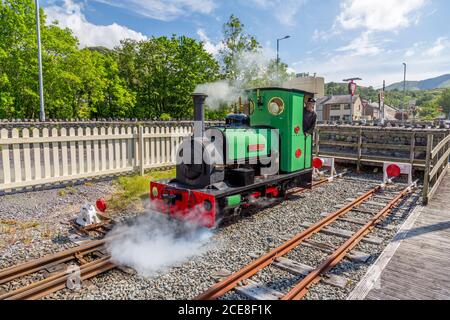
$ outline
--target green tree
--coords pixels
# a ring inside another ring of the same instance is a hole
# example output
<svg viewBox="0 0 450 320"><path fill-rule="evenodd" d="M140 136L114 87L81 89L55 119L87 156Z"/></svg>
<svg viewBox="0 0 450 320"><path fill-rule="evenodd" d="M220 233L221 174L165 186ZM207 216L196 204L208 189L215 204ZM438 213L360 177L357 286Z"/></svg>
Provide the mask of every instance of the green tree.
<svg viewBox="0 0 450 320"><path fill-rule="evenodd" d="M439 105L438 101L439 100L435 99L423 103L419 109L419 117L424 120L431 120L435 119L440 116L440 112L438 111Z"/></svg>
<svg viewBox="0 0 450 320"><path fill-rule="evenodd" d="M191 117L193 107L191 96L197 85L217 80L219 75L219 66L216 60L208 53L204 49L202 44L194 39L183 36L179 37L173 36L171 38L165 37L152 38L148 40L139 42L130 40L123 41L115 51L116 58L119 65L120 74L129 87L136 95L136 103L131 113L134 117L143 118L159 118L164 112L174 118Z"/></svg>
<svg viewBox="0 0 450 320"><path fill-rule="evenodd" d="M56 22L47 26L45 14L41 8L42 58L43 62L44 92L46 114L51 117L63 118L101 116L124 116L134 102L134 96L126 87L125 81L119 77L118 66L116 61L110 52L96 48L92 50L86 49L78 50L78 39L72 35L71 29L61 29ZM0 117L25 118L35 118L39 115L38 72L34 0L6 0L0 2Z"/></svg>
<svg viewBox="0 0 450 320"><path fill-rule="evenodd" d="M447 90L444 90L438 100L438 103L440 107L442 107L446 115L447 119L450 119L450 89L445 89Z"/></svg>
<svg viewBox="0 0 450 320"><path fill-rule="evenodd" d="M223 47L220 51L220 55L222 62L223 74L226 79L237 80L241 74L241 68L239 64L239 60L242 59L242 55L247 52L257 52L261 47L255 37L248 34L244 31L244 26L238 18L233 15L231 15L228 21L224 24L223 31L224 38L222 42Z"/></svg>

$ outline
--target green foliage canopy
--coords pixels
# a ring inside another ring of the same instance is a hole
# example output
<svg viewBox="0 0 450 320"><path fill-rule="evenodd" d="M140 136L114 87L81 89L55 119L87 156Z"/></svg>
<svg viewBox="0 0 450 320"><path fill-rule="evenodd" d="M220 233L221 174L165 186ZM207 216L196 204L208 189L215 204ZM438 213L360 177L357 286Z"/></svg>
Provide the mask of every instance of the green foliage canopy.
<svg viewBox="0 0 450 320"><path fill-rule="evenodd" d="M54 118L82 118L116 116L124 116L129 108L134 104L134 93L125 88L125 82L119 76L117 63L111 53L104 54L97 50L84 49L78 50L78 41L69 29L62 29L55 23L48 25L42 8L40 12L41 22L43 73L45 90L44 95L47 114ZM0 2L0 23L2 27L0 33L0 118L37 118L39 111L37 45L36 38L34 0L6 0Z"/></svg>

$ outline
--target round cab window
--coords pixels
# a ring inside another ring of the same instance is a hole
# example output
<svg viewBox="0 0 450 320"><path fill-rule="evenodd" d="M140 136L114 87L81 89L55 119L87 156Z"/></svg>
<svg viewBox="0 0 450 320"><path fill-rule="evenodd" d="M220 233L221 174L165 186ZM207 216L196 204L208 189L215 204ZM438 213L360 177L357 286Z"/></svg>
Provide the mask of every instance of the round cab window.
<svg viewBox="0 0 450 320"><path fill-rule="evenodd" d="M276 115L280 115L284 110L284 103L282 99L277 97L270 99L268 106L268 110L271 114Z"/></svg>

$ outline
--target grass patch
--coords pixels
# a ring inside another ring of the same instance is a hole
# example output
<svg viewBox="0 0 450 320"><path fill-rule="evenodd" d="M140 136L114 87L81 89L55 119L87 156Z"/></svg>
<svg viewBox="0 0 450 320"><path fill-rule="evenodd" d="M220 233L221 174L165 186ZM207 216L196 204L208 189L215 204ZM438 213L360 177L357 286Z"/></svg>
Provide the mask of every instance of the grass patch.
<svg viewBox="0 0 450 320"><path fill-rule="evenodd" d="M33 228L37 228L39 225L40 224L36 221L29 221L21 223L20 224L20 228L24 230L27 229Z"/></svg>
<svg viewBox="0 0 450 320"><path fill-rule="evenodd" d="M60 197L64 197L69 194L70 195L74 195L78 192L77 191L73 186L69 186L63 189L59 189L58 192L57 192Z"/></svg>
<svg viewBox="0 0 450 320"><path fill-rule="evenodd" d="M27 221L23 222L14 220L0 220L0 232L9 234L14 233L17 229L24 230L32 228L36 228L39 227L39 222L35 221L36 220Z"/></svg>
<svg viewBox="0 0 450 320"><path fill-rule="evenodd" d="M19 224L19 222L15 220L10 219L2 220L4 219L0 220L0 224L7 225L15 225Z"/></svg>
<svg viewBox="0 0 450 320"><path fill-rule="evenodd" d="M43 230L41 231L41 235L44 239L48 239L52 238L53 234L53 233L50 227L46 224L45 223Z"/></svg>
<svg viewBox="0 0 450 320"><path fill-rule="evenodd" d="M138 175L119 177L115 183L119 190L108 201L109 208L115 211L125 210L130 204L144 196L150 194L149 185L150 181L153 181L163 179L167 179L175 177L175 168L170 170L149 172L143 176Z"/></svg>

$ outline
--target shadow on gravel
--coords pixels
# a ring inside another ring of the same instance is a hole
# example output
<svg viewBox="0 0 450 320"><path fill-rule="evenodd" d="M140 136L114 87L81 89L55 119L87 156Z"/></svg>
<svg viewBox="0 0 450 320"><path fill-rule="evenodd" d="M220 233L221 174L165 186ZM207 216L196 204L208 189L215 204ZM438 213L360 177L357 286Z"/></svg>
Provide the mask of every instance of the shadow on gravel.
<svg viewBox="0 0 450 320"><path fill-rule="evenodd" d="M58 235L54 237L53 237L51 241L55 244L62 244L73 243L71 239L66 235Z"/></svg>

